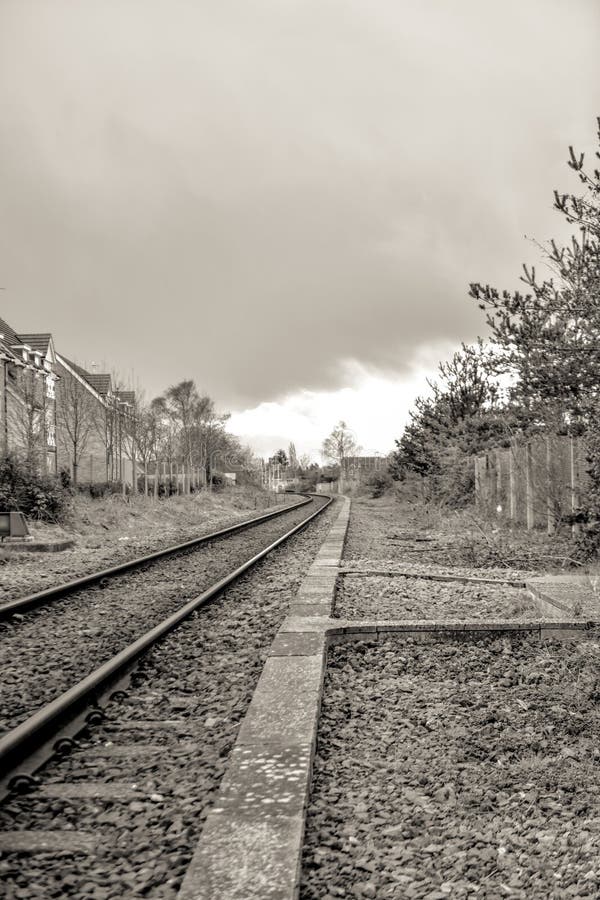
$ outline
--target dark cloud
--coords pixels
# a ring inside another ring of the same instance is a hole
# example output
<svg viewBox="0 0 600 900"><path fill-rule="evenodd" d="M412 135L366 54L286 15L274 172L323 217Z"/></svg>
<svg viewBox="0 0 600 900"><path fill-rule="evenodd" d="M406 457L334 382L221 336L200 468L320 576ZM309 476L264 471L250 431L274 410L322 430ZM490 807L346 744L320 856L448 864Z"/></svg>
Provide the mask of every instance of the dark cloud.
<svg viewBox="0 0 600 900"><path fill-rule="evenodd" d="M551 207L551 188L573 183L564 164L568 143L590 146L600 105L599 14L595 0L568 6L558 1L372 3L365 0L176 2L88 2L5 0L0 13L0 279L4 316L22 331L53 329L62 349L81 360L131 370L151 394L188 375L226 406L243 407L299 389L332 389L340 384L346 359L399 374L407 369L417 348L436 341L472 339L482 327L480 315L465 295L469 280L514 283L521 260L536 254L522 239L526 232L543 240L560 229Z"/></svg>

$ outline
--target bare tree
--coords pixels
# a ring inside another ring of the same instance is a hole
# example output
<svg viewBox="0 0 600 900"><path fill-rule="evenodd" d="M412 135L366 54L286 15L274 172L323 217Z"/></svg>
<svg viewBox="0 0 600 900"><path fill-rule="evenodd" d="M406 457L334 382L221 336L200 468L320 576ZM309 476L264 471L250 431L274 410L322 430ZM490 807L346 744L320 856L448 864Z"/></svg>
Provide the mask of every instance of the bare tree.
<svg viewBox="0 0 600 900"><path fill-rule="evenodd" d="M15 388L15 392L19 401L16 407L15 419L19 444L22 449L27 464L36 470L40 468L43 453L44 437L44 410L42 381L37 373L28 369L24 369L18 373Z"/></svg>
<svg viewBox="0 0 600 900"><path fill-rule="evenodd" d="M288 448L288 453L287 453L289 465L292 475L295 475L299 465L298 460L295 444L292 442L290 442Z"/></svg>
<svg viewBox="0 0 600 900"><path fill-rule="evenodd" d="M322 445L322 455L327 459L343 467L345 458L359 454L360 448L346 422L341 420L324 441Z"/></svg>
<svg viewBox="0 0 600 900"><path fill-rule="evenodd" d="M185 491L189 493L191 485L191 480L193 461L193 432L196 416L196 412L200 399L196 386L193 380L188 379L168 388L165 394L165 399L171 414L179 426L183 462L184 466Z"/></svg>
<svg viewBox="0 0 600 900"><path fill-rule="evenodd" d="M136 419L137 454L143 466L144 486L144 494L148 496L148 470L150 461L154 459L156 463L155 494L158 481L158 463L156 451L157 447L159 426L159 418L156 407L151 404L147 405L140 402L138 407Z"/></svg>
<svg viewBox="0 0 600 900"><path fill-rule="evenodd" d="M65 371L58 384L57 396L57 419L62 439L66 445L71 461L73 483L77 484L80 459L85 452L92 431L96 428L99 417L99 403L91 393L89 388L70 372Z"/></svg>

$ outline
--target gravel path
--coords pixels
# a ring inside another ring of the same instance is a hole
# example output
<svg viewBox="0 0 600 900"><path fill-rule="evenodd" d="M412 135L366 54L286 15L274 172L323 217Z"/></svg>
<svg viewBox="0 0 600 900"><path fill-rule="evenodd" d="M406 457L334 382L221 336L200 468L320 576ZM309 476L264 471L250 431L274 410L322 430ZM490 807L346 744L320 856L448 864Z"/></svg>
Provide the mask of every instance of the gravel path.
<svg viewBox="0 0 600 900"><path fill-rule="evenodd" d="M301 900L333 900L337 898L423 898L441 900L445 897L527 898L531 900L600 896L600 804L597 787L600 770L600 647L596 633L576 644L542 643L532 638L485 638L464 642L439 641L431 645L394 638L377 645L366 643L335 646L330 653L306 835Z"/></svg>
<svg viewBox="0 0 600 900"><path fill-rule="evenodd" d="M0 647L1 651L0 680L3 686L0 702L0 733L14 727L45 703L52 699L158 622L263 548L304 518L313 510L313 506L305 506L247 530L169 559L156 561L143 569L109 580L104 587L89 588L0 624Z"/></svg>
<svg viewBox="0 0 600 900"><path fill-rule="evenodd" d="M505 619L540 620L539 608L526 591L503 585L481 585L433 581L410 577L346 576L341 579L336 595L334 616L344 618L403 618L408 620L447 619L488 620L492 621Z"/></svg>
<svg viewBox="0 0 600 900"><path fill-rule="evenodd" d="M226 591L225 595L184 623L141 663L128 698L116 707L111 704L110 722L92 732L79 751L45 769L44 782L89 779L137 784L141 795L133 800L47 800L34 794L16 799L0 809L1 829L73 829L95 833L103 846L99 854L58 857L6 855L0 864L0 876L9 900L74 897L95 900L144 897L173 900L227 763L227 758L261 672L271 642L304 575L338 512L334 506ZM148 755L98 759L88 748L112 742L116 746L149 744ZM162 726L142 729L148 718L162 721Z"/></svg>

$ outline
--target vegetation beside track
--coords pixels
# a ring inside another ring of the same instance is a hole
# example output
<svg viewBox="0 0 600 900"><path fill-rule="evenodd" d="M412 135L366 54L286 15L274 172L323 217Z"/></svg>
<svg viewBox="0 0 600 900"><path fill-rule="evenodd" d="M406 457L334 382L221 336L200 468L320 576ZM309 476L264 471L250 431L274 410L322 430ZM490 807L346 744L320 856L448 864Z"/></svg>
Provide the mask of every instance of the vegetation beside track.
<svg viewBox="0 0 600 900"><path fill-rule="evenodd" d="M574 544L564 532L549 536L541 532L512 529L500 521L491 523L471 508L456 510L431 502L424 502L404 486L399 489L388 490L383 497L375 499L362 495L353 499L353 510L346 548L346 557L359 559L363 557L396 560L400 556L413 566L424 566L427 572L432 566L452 570L458 569L474 575L485 575L487 571L497 572L506 578L553 572L594 572L598 566L592 559L583 565L577 560ZM408 554L410 536L417 540Z"/></svg>

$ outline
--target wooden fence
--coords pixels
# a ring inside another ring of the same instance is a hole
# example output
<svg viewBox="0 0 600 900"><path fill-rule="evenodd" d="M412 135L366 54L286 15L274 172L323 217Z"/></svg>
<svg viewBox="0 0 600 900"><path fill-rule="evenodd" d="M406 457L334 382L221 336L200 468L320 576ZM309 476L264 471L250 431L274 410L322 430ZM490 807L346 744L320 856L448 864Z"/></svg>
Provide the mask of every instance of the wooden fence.
<svg viewBox="0 0 600 900"><path fill-rule="evenodd" d="M551 436L530 441L524 444L514 443L510 448L491 450L474 458L475 476L475 499L477 507L500 518L525 525L529 530L544 526L549 534L554 533L566 516L577 510L588 483L588 476L586 472L585 447L582 439L565 436ZM572 525L573 532L578 526Z"/></svg>

